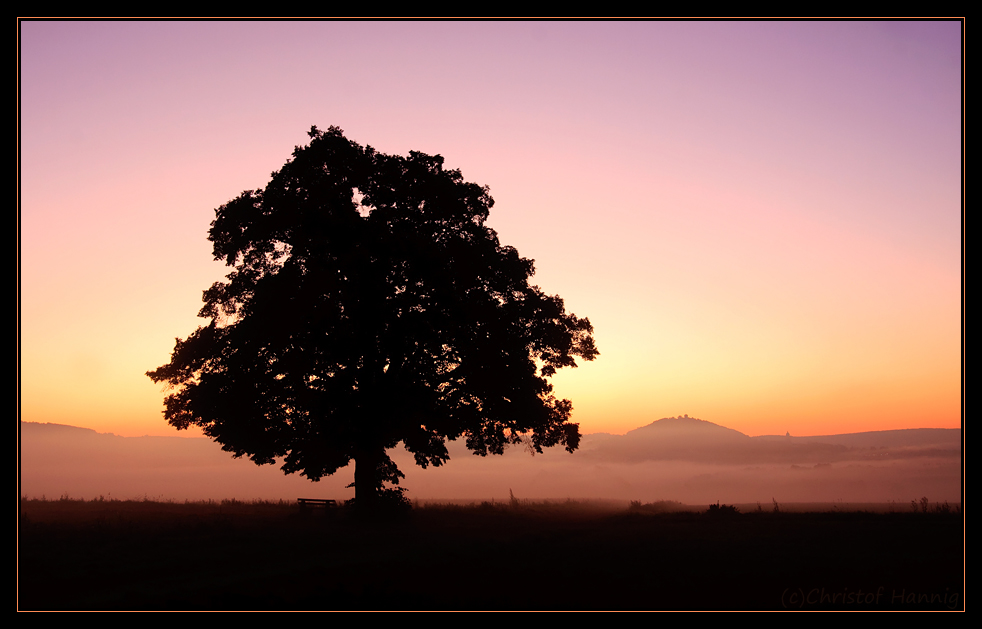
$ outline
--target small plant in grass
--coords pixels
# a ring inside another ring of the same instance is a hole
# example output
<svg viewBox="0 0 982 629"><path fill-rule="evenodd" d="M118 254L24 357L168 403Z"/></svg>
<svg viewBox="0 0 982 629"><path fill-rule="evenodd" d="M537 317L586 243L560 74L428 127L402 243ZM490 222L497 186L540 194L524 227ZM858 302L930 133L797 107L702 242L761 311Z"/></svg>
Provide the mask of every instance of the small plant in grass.
<svg viewBox="0 0 982 629"><path fill-rule="evenodd" d="M739 514L739 509L733 505L720 504L718 501L716 504L710 504L707 513L711 515L735 515Z"/></svg>

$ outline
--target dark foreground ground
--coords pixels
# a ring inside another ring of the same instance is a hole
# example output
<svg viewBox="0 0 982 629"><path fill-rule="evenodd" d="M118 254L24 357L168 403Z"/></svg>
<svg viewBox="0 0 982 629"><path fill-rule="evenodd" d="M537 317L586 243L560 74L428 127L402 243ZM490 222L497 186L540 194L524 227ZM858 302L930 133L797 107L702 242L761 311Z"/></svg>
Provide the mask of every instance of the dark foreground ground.
<svg viewBox="0 0 982 629"><path fill-rule="evenodd" d="M302 517L295 504L21 501L18 556L18 606L20 610L454 610L964 610L964 542L962 513L782 512L659 512L658 508L613 509L581 504L424 507L388 523L364 523L338 511Z"/></svg>

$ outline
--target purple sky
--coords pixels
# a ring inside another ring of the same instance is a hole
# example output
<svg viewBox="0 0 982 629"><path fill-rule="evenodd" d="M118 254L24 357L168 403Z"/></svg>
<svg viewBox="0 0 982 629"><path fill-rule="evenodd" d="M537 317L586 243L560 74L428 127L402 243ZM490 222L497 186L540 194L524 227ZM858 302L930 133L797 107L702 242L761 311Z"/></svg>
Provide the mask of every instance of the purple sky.
<svg viewBox="0 0 982 629"><path fill-rule="evenodd" d="M469 181L489 185L496 202L490 221L503 241L536 261L536 283L594 323L600 358L554 378L558 395L571 398L583 432L621 432L665 416L690 414L752 434L821 434L875 429L960 426L960 313L962 154L962 22L27 22L20 22L21 207L21 417L26 421L67 423L125 435L176 434L161 418L163 393L143 373L168 361L174 338L194 331L202 290L224 275L205 238L215 208L247 189L262 188L313 126L340 126L349 138L387 153L438 152Z"/></svg>

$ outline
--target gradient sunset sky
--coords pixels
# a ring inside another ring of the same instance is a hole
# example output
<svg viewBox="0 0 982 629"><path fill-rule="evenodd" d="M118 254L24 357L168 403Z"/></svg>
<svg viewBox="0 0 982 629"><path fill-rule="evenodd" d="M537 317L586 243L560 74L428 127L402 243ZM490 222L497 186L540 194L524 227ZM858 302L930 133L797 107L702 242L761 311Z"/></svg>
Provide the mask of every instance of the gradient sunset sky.
<svg viewBox="0 0 982 629"><path fill-rule="evenodd" d="M175 341L196 329L202 291L226 273L205 238L216 208L245 190L264 187L312 127L340 126L348 138L390 154L439 153L468 180L489 186L496 202L489 221L504 242L536 262L535 283L593 322L600 358L554 376L557 396L570 398L582 432L623 432L663 417L688 414L751 434L811 435L913 427L960 427L961 378L962 116L962 22L138 22L26 21L20 23L20 409L22 421L70 424L126 436L180 434L162 418L164 392L144 374L168 362Z"/></svg>

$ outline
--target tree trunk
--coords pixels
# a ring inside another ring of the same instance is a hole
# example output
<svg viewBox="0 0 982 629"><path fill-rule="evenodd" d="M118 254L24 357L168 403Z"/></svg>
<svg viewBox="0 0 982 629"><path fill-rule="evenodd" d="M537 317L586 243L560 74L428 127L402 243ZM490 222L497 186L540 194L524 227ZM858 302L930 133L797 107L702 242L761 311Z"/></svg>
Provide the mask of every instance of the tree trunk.
<svg viewBox="0 0 982 629"><path fill-rule="evenodd" d="M374 510L379 504L379 491L381 484L379 477L379 469L384 453L384 449L364 449L355 457L355 468L354 479L356 508L368 511Z"/></svg>

